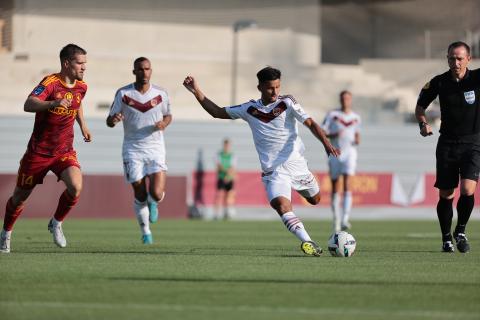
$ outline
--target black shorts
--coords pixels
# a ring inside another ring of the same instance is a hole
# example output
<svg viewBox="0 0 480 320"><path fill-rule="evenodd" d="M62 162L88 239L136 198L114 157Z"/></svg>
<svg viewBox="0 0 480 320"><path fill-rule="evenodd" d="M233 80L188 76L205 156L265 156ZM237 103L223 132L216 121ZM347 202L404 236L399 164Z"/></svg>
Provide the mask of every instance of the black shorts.
<svg viewBox="0 0 480 320"><path fill-rule="evenodd" d="M460 179L466 179L478 181L480 170L480 143L466 143L455 141L450 141L440 138L437 145L436 152L436 178L435 187L442 190L449 189L453 189L457 187Z"/></svg>
<svg viewBox="0 0 480 320"><path fill-rule="evenodd" d="M217 181L217 190L221 190L230 191L233 189L234 184L233 180L232 180L228 182L223 181L225 180L219 179Z"/></svg>

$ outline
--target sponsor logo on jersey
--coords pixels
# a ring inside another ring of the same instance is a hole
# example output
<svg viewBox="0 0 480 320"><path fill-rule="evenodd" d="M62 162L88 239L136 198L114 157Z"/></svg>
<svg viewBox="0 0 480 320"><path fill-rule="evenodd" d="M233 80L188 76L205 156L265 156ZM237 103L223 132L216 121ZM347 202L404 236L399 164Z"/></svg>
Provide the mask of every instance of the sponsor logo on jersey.
<svg viewBox="0 0 480 320"><path fill-rule="evenodd" d="M41 85L39 85L34 89L33 94L37 96L39 95L45 90L45 86Z"/></svg>
<svg viewBox="0 0 480 320"><path fill-rule="evenodd" d="M469 92L464 92L465 101L469 104L474 104L475 102L475 92L473 91L467 91Z"/></svg>
<svg viewBox="0 0 480 320"><path fill-rule="evenodd" d="M69 109L62 107L58 106L56 107L52 107L48 109L49 112L57 115L64 116L70 116L74 118L75 118L77 114L77 110Z"/></svg>

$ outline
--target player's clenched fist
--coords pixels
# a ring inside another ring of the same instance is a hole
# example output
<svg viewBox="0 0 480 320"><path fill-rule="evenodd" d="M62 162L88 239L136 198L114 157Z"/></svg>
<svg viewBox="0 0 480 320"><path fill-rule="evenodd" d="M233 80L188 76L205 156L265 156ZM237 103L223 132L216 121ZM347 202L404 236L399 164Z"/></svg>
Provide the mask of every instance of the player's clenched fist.
<svg viewBox="0 0 480 320"><path fill-rule="evenodd" d="M124 117L122 113L117 113L112 117L112 121L115 125L116 124L124 119Z"/></svg>
<svg viewBox="0 0 480 320"><path fill-rule="evenodd" d="M194 78L191 76L187 76L184 81L183 84L187 90L188 90L194 94L198 91L198 87L196 82Z"/></svg>

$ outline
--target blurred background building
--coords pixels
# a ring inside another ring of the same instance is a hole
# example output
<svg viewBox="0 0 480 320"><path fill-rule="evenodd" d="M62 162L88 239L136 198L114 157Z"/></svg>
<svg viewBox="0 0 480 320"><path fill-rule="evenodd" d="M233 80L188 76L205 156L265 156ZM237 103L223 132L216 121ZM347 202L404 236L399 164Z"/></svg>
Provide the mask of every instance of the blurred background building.
<svg viewBox="0 0 480 320"><path fill-rule="evenodd" d="M0 0L0 7L0 156L0 172L15 172L31 132L34 115L23 112L23 104L28 94L45 75L59 70L59 50L68 43L78 44L89 52L85 80L90 87L84 101L85 111L95 138L91 145L76 143L84 171L92 173L121 173L120 149L122 130L105 128L104 122L117 88L135 80L131 72L134 58L145 56L152 60L153 72L152 82L165 87L170 94L175 122L167 132L167 147L170 173L187 174L195 169L197 150L202 148L207 170L220 140L230 135L239 158L239 170L259 170L258 163L248 128L240 122L222 123L210 118L183 87L182 82L186 74L194 75L210 98L220 105L227 105L258 97L256 71L267 65L278 67L283 71L282 93L292 94L318 122L329 109L338 107L338 92L346 89L353 92L354 108L363 116L363 142L360 147L359 170L396 172L412 182L417 173L434 171L434 139L420 139L417 127L409 126L419 90L431 76L447 70L446 48L451 41L462 40L471 44L474 58L480 57L480 0L234 0L139 0L135 1L97 0L70 1L54 0ZM327 163L319 144L306 133L305 137L312 169L326 171ZM473 60L471 68L480 67L478 60Z"/></svg>

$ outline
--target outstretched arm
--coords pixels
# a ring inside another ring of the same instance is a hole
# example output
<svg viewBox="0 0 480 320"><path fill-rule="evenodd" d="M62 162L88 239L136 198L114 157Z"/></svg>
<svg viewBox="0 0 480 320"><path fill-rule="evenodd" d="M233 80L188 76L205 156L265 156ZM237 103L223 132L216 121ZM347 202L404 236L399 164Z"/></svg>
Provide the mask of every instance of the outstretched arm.
<svg viewBox="0 0 480 320"><path fill-rule="evenodd" d="M420 134L425 137L433 134L433 132L431 126L427 123L425 113L425 108L419 105L417 105L415 111L415 115L420 127Z"/></svg>
<svg viewBox="0 0 480 320"><path fill-rule="evenodd" d="M188 90L193 94L204 110L208 112L212 117L222 119L231 119L231 118L224 108L219 107L219 106L207 98L200 89L195 79L191 76L187 76L184 81L183 84L187 90Z"/></svg>
<svg viewBox="0 0 480 320"><path fill-rule="evenodd" d="M334 148L328 139L324 131L312 118L309 118L304 121L304 125L309 128L312 133L323 145L327 154L328 155L332 154L333 156L338 157L340 154L340 150Z"/></svg>

